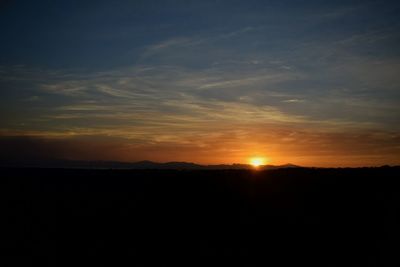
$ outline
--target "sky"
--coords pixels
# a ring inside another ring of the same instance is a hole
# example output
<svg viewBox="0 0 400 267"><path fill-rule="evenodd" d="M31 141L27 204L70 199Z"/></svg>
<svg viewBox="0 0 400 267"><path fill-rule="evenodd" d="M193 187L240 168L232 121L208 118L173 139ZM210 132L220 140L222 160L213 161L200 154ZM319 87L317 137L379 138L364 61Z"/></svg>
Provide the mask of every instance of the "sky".
<svg viewBox="0 0 400 267"><path fill-rule="evenodd" d="M400 1L237 1L233 0L197 1L31 1L0 1L0 158L140 161L184 161L204 164L245 163L253 156L264 157L269 164L291 163L306 166L375 166L400 164Z"/></svg>

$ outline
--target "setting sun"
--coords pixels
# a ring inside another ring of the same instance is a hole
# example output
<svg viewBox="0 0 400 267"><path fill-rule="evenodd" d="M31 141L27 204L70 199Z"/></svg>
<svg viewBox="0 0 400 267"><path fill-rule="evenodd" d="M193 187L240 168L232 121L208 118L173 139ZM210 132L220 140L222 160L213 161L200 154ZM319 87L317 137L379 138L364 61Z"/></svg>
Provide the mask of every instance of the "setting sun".
<svg viewBox="0 0 400 267"><path fill-rule="evenodd" d="M260 166L265 164L265 158L259 157L252 157L254 158L250 158L249 162L252 166L256 168Z"/></svg>

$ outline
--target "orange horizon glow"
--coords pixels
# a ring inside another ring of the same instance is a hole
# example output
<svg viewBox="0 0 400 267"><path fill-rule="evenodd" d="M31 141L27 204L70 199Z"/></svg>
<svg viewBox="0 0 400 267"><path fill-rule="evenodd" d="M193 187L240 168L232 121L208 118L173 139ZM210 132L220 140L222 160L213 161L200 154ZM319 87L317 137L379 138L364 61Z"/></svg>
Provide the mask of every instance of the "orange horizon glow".
<svg viewBox="0 0 400 267"><path fill-rule="evenodd" d="M257 168L261 166L266 164L266 158L262 157L253 157L249 159L249 161L250 165L251 165L255 168Z"/></svg>
<svg viewBox="0 0 400 267"><path fill-rule="evenodd" d="M274 130L268 131L263 135L255 131L238 135L204 135L201 142L197 139L194 141L187 137L181 136L176 140L151 142L142 144L138 140L124 137L125 132L121 132L121 136L115 136L111 132L109 136L104 136L107 132L98 135L77 133L73 135L61 132L29 132L24 135L20 132L0 132L0 144L4 157L13 158L26 157L67 159L76 160L89 160L135 162L145 160L160 162L180 161L206 165L221 164L250 164L255 167L265 164L279 165L290 164L313 167L357 167L391 165L400 165L394 139L391 147L383 150L385 144L382 139L385 135L374 135L356 136L337 133L316 133L299 131L294 133L288 130ZM250 162L254 158L263 158L264 161L254 162ZM362 151L368 144L370 153ZM251 140L244 137L248 135L252 136ZM262 152L268 150L268 154Z"/></svg>

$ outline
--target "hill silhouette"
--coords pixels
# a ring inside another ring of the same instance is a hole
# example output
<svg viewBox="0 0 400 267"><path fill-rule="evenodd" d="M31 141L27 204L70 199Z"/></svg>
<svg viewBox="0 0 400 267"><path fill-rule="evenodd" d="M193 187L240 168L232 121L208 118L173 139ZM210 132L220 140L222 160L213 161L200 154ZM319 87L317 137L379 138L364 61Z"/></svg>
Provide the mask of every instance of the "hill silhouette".
<svg viewBox="0 0 400 267"><path fill-rule="evenodd" d="M86 161L76 160L54 159L22 159L17 160L0 160L0 167L29 167L52 168L61 168L106 169L149 169L182 170L208 170L231 169L253 169L253 166L246 164L227 164L205 165L198 164L187 162L171 162L161 163L150 161L127 162L111 161ZM267 165L259 166L258 169L268 169L291 168L300 167L292 164L286 164L282 165Z"/></svg>

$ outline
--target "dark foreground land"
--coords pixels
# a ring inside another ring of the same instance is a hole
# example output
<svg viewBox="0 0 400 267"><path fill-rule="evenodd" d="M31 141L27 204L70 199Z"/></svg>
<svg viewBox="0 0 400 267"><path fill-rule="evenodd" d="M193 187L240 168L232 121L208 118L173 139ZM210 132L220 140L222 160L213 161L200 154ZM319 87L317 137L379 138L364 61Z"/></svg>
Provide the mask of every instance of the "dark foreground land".
<svg viewBox="0 0 400 267"><path fill-rule="evenodd" d="M1 243L6 256L1 259L11 266L74 266L78 265L95 266L233 266L399 266L400 260L399 234L400 182L400 168L382 168L340 169L284 169L259 172L239 170L201 171L158 171L43 169L1 169L1 213L3 222Z"/></svg>

